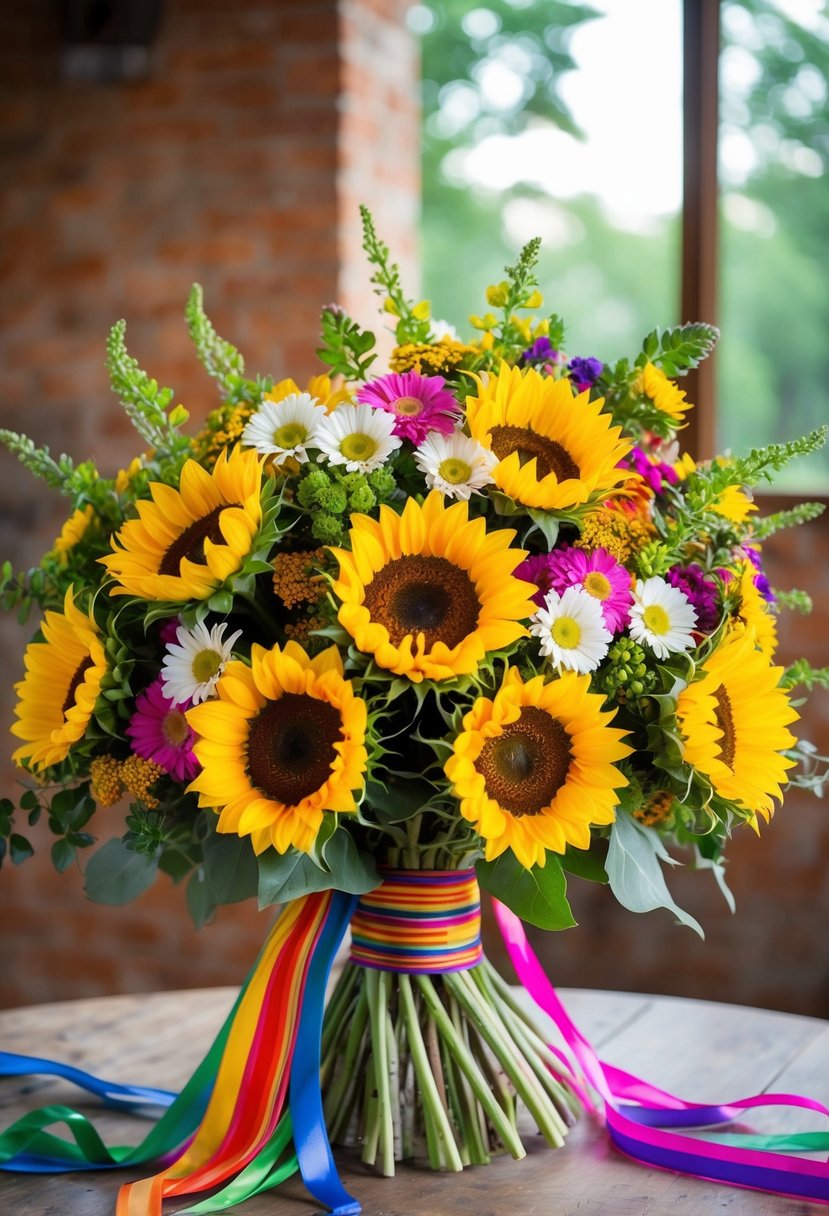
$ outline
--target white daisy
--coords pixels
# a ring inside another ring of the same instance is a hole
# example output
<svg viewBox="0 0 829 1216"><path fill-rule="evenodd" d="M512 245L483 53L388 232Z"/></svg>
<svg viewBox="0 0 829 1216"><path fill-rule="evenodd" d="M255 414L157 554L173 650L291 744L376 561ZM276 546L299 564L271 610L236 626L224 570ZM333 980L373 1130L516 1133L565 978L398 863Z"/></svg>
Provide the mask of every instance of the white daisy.
<svg viewBox="0 0 829 1216"><path fill-rule="evenodd" d="M432 319L430 322L430 337L433 342L439 342L444 339L449 339L455 341L460 341L460 335L456 327L449 322L441 319Z"/></svg>
<svg viewBox="0 0 829 1216"><path fill-rule="evenodd" d="M161 673L163 681L162 694L176 704L188 701L197 704L211 696L228 660L232 657L232 647L243 631L238 630L224 640L223 633L227 626L226 622L214 626L209 630L202 621L190 629L179 625L176 634L179 643L168 643Z"/></svg>
<svg viewBox="0 0 829 1216"><path fill-rule="evenodd" d="M634 641L645 644L652 649L657 658L667 659L671 652L679 652L691 649L695 644L692 633L697 621L696 610L682 591L659 577L651 577L645 580L638 580L634 589L634 603L630 611L630 634Z"/></svg>
<svg viewBox="0 0 829 1216"><path fill-rule="evenodd" d="M540 653L550 657L555 666L583 674L596 669L607 654L612 637L605 624L601 603L579 584L565 589L561 595L551 590L545 597L545 605L531 617L530 632L540 639Z"/></svg>
<svg viewBox="0 0 829 1216"><path fill-rule="evenodd" d="M415 462L424 475L429 488L438 490L448 497L468 500L472 493L493 482L491 471L498 462L497 455L459 431L446 436L434 432L427 436L414 453Z"/></svg>
<svg viewBox="0 0 829 1216"><path fill-rule="evenodd" d="M259 409L251 416L242 433L241 444L254 447L260 454L281 457L293 457L300 463L308 462L307 447L315 447L319 421L326 416L325 409L316 399L306 392L290 394L277 402L265 398Z"/></svg>
<svg viewBox="0 0 829 1216"><path fill-rule="evenodd" d="M369 404L361 403L356 405L342 404L333 412L325 416L321 421L316 439L316 446L332 465L344 465L348 472L369 472L382 466L393 451L400 447L402 440L392 433L396 423L396 415L374 408Z"/></svg>

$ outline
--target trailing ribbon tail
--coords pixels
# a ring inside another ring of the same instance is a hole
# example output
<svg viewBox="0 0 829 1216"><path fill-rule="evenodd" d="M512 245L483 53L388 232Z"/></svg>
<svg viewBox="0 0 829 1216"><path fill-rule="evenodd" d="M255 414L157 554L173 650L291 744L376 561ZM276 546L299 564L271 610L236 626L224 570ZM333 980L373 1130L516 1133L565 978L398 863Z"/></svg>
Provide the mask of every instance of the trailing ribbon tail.
<svg viewBox="0 0 829 1216"><path fill-rule="evenodd" d="M301 1021L323 1003L326 977L347 923L353 901L333 891L313 893L288 904L272 930L244 992L228 1037L212 1094L201 1124L181 1155L156 1176L123 1186L118 1198L116 1216L160 1216L164 1198L191 1195L226 1184L272 1146L286 1101ZM234 1196L235 1203L262 1188L259 1177L251 1179L251 1189ZM315 1131L316 1139L327 1138L323 1122ZM309 1050L307 1032L302 1034L303 1050ZM298 1145L301 1166L305 1147ZM319 1071L314 1078L319 1093Z"/></svg>
<svg viewBox="0 0 829 1216"><path fill-rule="evenodd" d="M681 1127L708 1127L729 1122L746 1110L762 1106L783 1105L808 1110L829 1117L829 1108L817 1101L794 1094L763 1094L716 1106L687 1102L600 1060L588 1040L573 1023L529 943L520 918L498 901L493 900L495 914L511 961L519 979L538 1007L553 1019L573 1057L573 1083L581 1087L585 1081L600 1096L609 1137L621 1151L641 1162L710 1180L829 1203L829 1162L787 1157L784 1152L814 1152L829 1149L829 1133L805 1133L786 1136L731 1135L726 1128L693 1137L682 1132Z"/></svg>

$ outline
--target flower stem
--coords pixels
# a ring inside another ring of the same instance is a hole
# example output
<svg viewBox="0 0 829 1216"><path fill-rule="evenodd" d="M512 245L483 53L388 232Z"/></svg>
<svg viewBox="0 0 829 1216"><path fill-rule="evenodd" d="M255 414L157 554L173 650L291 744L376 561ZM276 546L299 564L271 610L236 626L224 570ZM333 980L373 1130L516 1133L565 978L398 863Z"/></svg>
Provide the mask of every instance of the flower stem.
<svg viewBox="0 0 829 1216"><path fill-rule="evenodd" d="M423 1101L428 1143L430 1122L442 1149L449 1169L457 1172L463 1170L463 1163L460 1157L446 1110L441 1100L430 1066L428 1055L419 1023L410 976L402 973L399 977L399 990L406 1022L407 1035L417 1080ZM416 980L430 1010L434 1015L434 1010L424 991L422 982L429 978L417 975ZM435 997L435 1005L440 1005Z"/></svg>

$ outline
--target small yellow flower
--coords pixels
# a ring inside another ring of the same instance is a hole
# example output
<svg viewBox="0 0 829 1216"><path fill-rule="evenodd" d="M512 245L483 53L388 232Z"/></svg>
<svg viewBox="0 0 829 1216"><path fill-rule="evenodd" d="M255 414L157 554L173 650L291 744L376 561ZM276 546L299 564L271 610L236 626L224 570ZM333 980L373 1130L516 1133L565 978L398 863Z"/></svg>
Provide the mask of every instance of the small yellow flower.
<svg viewBox="0 0 829 1216"><path fill-rule="evenodd" d="M84 537L95 515L94 509L91 504L83 508L78 508L66 521L63 525L60 533L53 545L52 552L58 559L61 566L66 566L71 552Z"/></svg>
<svg viewBox="0 0 829 1216"><path fill-rule="evenodd" d="M656 409L678 424L682 422L686 410L693 407L685 401L686 393L680 390L674 381L670 380L661 369L648 361L634 388L650 399Z"/></svg>

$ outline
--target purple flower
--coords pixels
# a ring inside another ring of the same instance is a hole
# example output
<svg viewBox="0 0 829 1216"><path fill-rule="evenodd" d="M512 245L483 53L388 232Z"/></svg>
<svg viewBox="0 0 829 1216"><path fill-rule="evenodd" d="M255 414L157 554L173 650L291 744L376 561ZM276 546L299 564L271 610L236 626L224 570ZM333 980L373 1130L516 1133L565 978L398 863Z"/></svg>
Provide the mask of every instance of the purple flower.
<svg viewBox="0 0 829 1216"><path fill-rule="evenodd" d="M568 373L576 388L580 392L590 389L596 382L603 370L603 362L593 357L574 357L568 362Z"/></svg>
<svg viewBox="0 0 829 1216"><path fill-rule="evenodd" d="M546 594L553 588L550 563L552 554L540 554L528 557L514 570L514 577L535 585L539 589L530 598L540 607L544 606Z"/></svg>
<svg viewBox="0 0 829 1216"><path fill-rule="evenodd" d="M744 545L742 550L757 572L753 580L755 586L765 600L770 603L775 603L777 598L772 590L768 579L763 569L761 554L754 546Z"/></svg>
<svg viewBox="0 0 829 1216"><path fill-rule="evenodd" d="M697 617L697 631L708 635L713 632L719 623L721 612L719 602L719 589L717 583L707 577L701 567L694 562L686 566L674 566L667 573L666 580L673 586L683 592L696 611Z"/></svg>
<svg viewBox="0 0 829 1216"><path fill-rule="evenodd" d="M520 362L524 365L531 365L555 360L558 352L553 348L549 337L543 336L536 339L520 356Z"/></svg>

